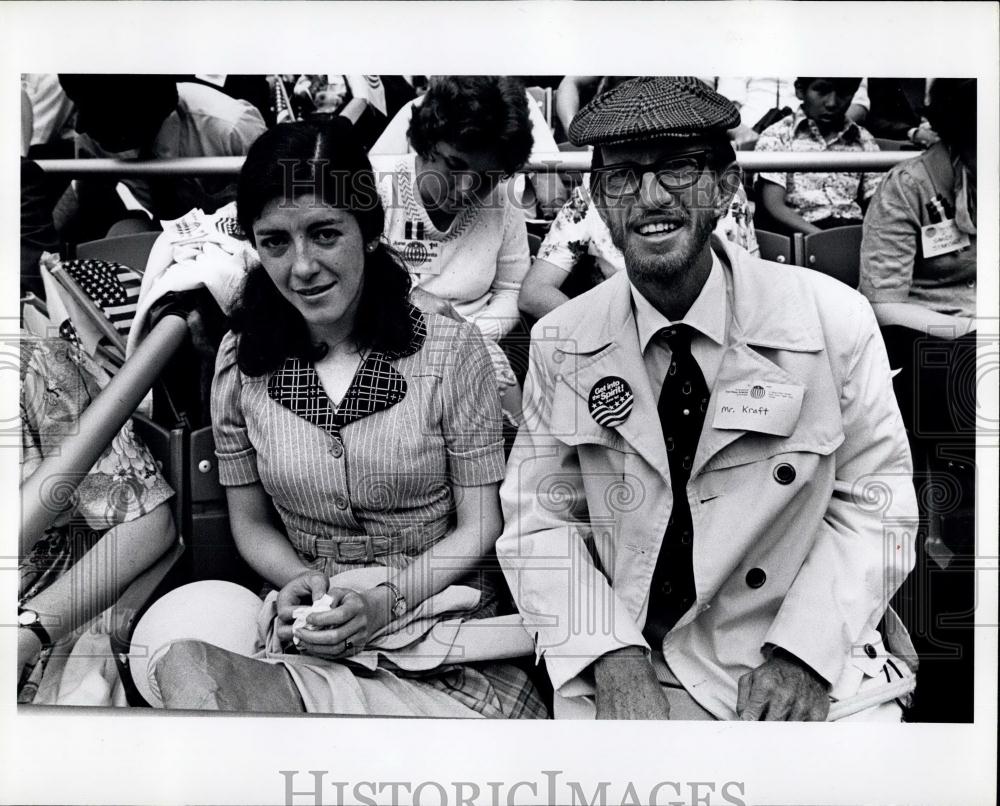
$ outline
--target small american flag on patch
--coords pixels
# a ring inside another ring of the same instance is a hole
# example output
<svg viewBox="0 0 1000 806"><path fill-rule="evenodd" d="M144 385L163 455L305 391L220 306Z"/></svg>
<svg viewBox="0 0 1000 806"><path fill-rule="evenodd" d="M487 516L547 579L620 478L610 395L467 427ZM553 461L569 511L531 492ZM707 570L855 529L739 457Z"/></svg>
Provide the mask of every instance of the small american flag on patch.
<svg viewBox="0 0 1000 806"><path fill-rule="evenodd" d="M129 267L119 263L100 260L70 260L61 264L65 270L97 305L116 329L123 337L127 337L136 312L141 282L141 277Z"/></svg>

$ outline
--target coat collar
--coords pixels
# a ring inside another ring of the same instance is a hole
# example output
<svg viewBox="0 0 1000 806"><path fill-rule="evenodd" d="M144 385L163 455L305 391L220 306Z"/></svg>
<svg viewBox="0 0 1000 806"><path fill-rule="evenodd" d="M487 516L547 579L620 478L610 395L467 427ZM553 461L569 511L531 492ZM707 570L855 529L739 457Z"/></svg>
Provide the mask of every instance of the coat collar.
<svg viewBox="0 0 1000 806"><path fill-rule="evenodd" d="M732 279L732 314L727 347L709 403L706 421L692 471L693 476L717 453L747 432L712 428L711 423L721 385L749 377L766 382L802 385L796 378L753 348L763 348L801 352L819 352L825 347L814 301L792 272L808 270L792 269L757 259L712 235L712 246ZM669 474L666 451L661 439L649 439L649 434L658 434L657 391L650 387L640 347L631 300L631 289L626 272L620 272L580 299L580 310L608 312L605 317L577 316L565 334L559 333L560 352L575 358L575 372L562 371L563 379L583 401L587 401L594 386L610 376L623 379L630 387L635 400L630 417L613 429L665 478ZM600 441L600 433L606 429L588 418L579 418L577 439Z"/></svg>
<svg viewBox="0 0 1000 806"><path fill-rule="evenodd" d="M733 289L732 304L734 335L752 346L803 352L814 352L824 349L824 342L817 323L815 302L798 283L775 281L775 271L801 271L756 258L740 248L712 235L711 247L730 274ZM627 326L635 334L630 284L625 271L617 273L585 296L588 310L608 310L607 315L596 324L592 317L580 317L565 335L572 348L564 348L563 352L575 352L581 355L595 353L628 338L622 335Z"/></svg>

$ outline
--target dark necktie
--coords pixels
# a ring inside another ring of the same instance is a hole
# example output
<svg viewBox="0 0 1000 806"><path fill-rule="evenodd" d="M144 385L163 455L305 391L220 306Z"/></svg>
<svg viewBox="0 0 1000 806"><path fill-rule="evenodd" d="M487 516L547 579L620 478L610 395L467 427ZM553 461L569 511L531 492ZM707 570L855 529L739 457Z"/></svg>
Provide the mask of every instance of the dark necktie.
<svg viewBox="0 0 1000 806"><path fill-rule="evenodd" d="M663 637L695 601L695 589L692 564L693 532L692 518L686 491L709 399L709 392L702 372L691 352L691 329L685 325L676 325L659 332L658 336L666 342L671 351L672 359L663 384L658 404L658 412L666 447L673 495L673 507L652 579L649 606L644 635L654 648L659 648Z"/></svg>

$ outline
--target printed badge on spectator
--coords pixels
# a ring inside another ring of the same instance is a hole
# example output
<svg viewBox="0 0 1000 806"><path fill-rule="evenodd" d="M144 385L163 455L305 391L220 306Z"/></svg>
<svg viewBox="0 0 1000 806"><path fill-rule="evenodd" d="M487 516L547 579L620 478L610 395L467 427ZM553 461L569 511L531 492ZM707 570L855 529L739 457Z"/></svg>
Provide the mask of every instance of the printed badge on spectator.
<svg viewBox="0 0 1000 806"><path fill-rule="evenodd" d="M934 223L921 227L922 252L925 259L931 258L950 253L970 246L970 237L958 229L956 222L952 218L938 223Z"/></svg>
<svg viewBox="0 0 1000 806"><path fill-rule="evenodd" d="M442 268L438 262L440 255L440 242L426 237L425 226L422 221L409 220L405 223L403 239L393 239L391 245L402 257L410 271L417 274L434 275L440 274Z"/></svg>

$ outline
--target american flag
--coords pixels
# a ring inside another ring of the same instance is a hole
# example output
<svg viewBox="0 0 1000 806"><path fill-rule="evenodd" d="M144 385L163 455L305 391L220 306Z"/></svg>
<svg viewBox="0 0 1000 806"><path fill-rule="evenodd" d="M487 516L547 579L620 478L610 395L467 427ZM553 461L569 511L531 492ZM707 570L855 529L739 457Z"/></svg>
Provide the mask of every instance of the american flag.
<svg viewBox="0 0 1000 806"><path fill-rule="evenodd" d="M98 306L123 338L127 338L136 311L141 282L141 277L129 267L119 263L100 260L71 260L63 262L62 267L80 286L83 290Z"/></svg>

